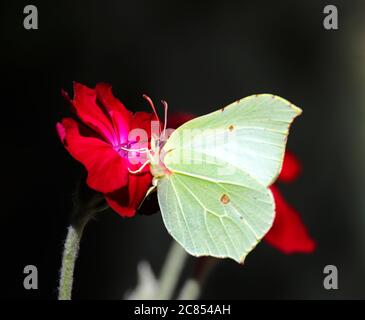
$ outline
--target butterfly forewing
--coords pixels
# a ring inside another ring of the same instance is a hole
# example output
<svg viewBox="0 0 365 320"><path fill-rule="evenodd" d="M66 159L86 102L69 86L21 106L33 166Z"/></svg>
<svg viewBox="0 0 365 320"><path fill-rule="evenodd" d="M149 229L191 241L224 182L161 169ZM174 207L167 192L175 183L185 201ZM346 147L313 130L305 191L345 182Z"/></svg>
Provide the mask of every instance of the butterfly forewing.
<svg viewBox="0 0 365 320"><path fill-rule="evenodd" d="M280 172L289 128L294 118L300 114L301 110L282 98L267 94L261 94L248 97L235 102L224 108L204 116L189 121L175 131L164 146L165 157L164 162L166 166L173 168L176 162L182 163L189 167L190 162L199 161L205 157L214 158L241 169L265 186L271 185ZM170 158L174 158L173 163Z"/></svg>

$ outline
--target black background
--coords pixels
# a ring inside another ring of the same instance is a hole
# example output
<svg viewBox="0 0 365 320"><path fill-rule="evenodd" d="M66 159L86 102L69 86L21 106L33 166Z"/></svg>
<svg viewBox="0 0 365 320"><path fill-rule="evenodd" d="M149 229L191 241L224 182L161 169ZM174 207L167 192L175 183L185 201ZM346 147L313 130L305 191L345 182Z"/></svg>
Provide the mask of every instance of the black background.
<svg viewBox="0 0 365 320"><path fill-rule="evenodd" d="M281 95L304 109L303 116L295 123L289 139L289 147L302 161L304 168L303 176L295 183L282 189L288 201L299 210L318 246L315 254L286 256L262 242L248 258L244 267L229 261L221 262L211 275L202 298L286 298L309 299L365 298L365 210L363 183L365 176L364 127L365 44L364 3L360 1L236 1L63 1L1 1L1 8L1 142L2 193L1 212L1 295L8 298L39 299L55 299L62 245L72 205L71 197L82 168L64 149L56 136L55 123L68 113L68 107L59 92L62 87L71 93L73 80L92 86L101 81L112 83L115 95L131 110L149 110L141 95L146 93L156 100L163 98L169 102L171 111L187 111L201 115L249 94L267 92ZM170 241L159 214L125 219L108 210L86 227L76 271L74 299L119 299L136 283L136 265L142 258L150 261L157 275ZM29 292L23 288L23 267L29 264L37 265L39 272L39 290ZM323 27L323 9L326 4L336 4L339 11L339 30L326 31ZM339 272L339 290L328 291L323 288L323 267L328 264L337 265ZM39 12L39 30L23 29L23 7L28 4L36 5ZM191 258L186 273L195 259Z"/></svg>

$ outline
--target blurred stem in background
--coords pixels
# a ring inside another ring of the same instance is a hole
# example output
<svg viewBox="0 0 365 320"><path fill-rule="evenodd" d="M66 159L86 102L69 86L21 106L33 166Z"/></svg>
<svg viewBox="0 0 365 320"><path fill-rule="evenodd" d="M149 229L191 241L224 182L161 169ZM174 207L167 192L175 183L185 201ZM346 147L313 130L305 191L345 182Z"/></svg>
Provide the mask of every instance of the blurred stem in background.
<svg viewBox="0 0 365 320"><path fill-rule="evenodd" d="M189 255L176 241L172 240L171 244L161 271L159 280L156 278L148 262L144 261L140 262L137 269L138 277L138 281L136 287L125 295L125 298L129 300L151 300L155 299L164 300L168 300L172 299L174 294L186 261Z"/></svg>
<svg viewBox="0 0 365 320"><path fill-rule="evenodd" d="M188 254L177 242L173 240L166 259L161 272L160 282L159 286L159 290L157 298L162 300L171 299L179 279L182 270L185 264Z"/></svg>
<svg viewBox="0 0 365 320"><path fill-rule="evenodd" d="M213 268L217 265L220 260L215 258L209 257L201 257L196 260L192 276L186 281L181 290L178 296L178 300L194 300L199 299L200 295L201 295L202 289L208 278Z"/></svg>
<svg viewBox="0 0 365 320"><path fill-rule="evenodd" d="M182 270L189 255L177 242L173 240L165 262L161 272L161 276L159 286L159 291L157 298L162 300L171 299L176 289ZM213 267L218 263L219 259L207 257L196 258L192 276L184 283L184 284L177 298L179 300L195 300L199 298L203 287Z"/></svg>
<svg viewBox="0 0 365 320"><path fill-rule="evenodd" d="M160 279L156 279L148 262L144 261L141 262L138 267L138 282L136 287L130 292L126 293L126 299L135 300L157 299L162 300L168 300L173 298L183 270L186 261L189 255L177 242L173 240L161 271ZM195 300L199 298L203 287L212 269L212 268L221 260L209 257L196 258L191 277L185 282L177 297L178 300Z"/></svg>

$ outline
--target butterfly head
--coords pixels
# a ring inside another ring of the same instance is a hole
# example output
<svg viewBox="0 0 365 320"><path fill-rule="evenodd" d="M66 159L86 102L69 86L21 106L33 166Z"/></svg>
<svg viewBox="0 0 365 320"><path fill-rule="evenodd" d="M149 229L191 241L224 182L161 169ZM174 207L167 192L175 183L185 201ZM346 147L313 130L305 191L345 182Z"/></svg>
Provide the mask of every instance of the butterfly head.
<svg viewBox="0 0 365 320"><path fill-rule="evenodd" d="M167 101L161 100L164 110L164 118L163 127L161 131L161 122L158 115L152 99L148 96L144 94L143 98L147 100L153 111L156 121L151 121L151 137L150 148L148 151L148 157L147 164L149 164L152 175L157 178L170 174L170 172L163 163L163 154L164 152L163 147L168 138L168 134L169 130L166 130L167 126L167 118L168 106Z"/></svg>

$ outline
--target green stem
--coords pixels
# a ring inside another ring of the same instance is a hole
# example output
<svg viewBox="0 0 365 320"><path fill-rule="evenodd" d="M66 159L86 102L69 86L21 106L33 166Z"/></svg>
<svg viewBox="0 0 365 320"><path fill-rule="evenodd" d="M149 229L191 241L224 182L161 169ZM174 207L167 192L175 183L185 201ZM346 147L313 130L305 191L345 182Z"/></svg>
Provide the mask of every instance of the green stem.
<svg viewBox="0 0 365 320"><path fill-rule="evenodd" d="M188 255L186 251L175 241L173 239L173 242L168 253L166 260L161 273L159 293L156 299L165 300L171 299L175 288L179 279L179 276L183 268L186 259Z"/></svg>
<svg viewBox="0 0 365 320"><path fill-rule="evenodd" d="M80 241L86 222L85 222L69 226L65 242L63 255L62 260L62 265L60 275L58 300L71 300L72 289L75 264L78 254Z"/></svg>

